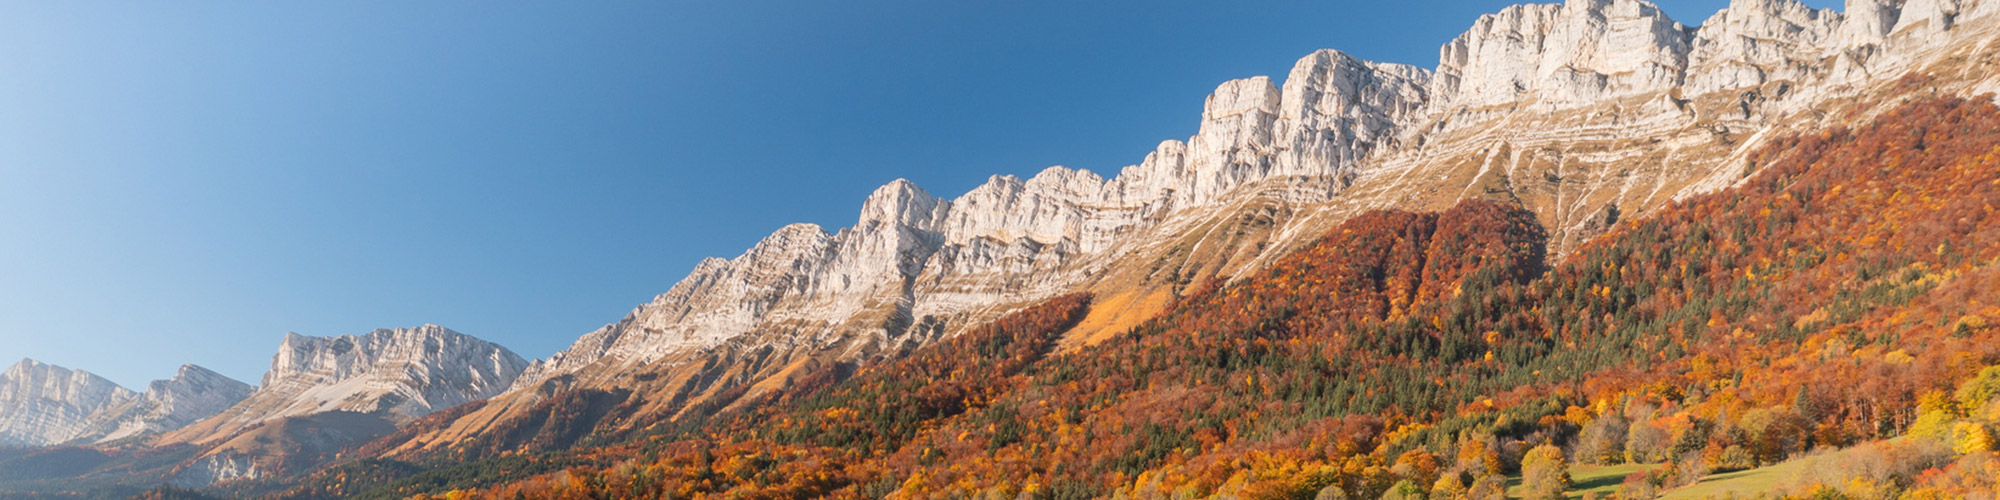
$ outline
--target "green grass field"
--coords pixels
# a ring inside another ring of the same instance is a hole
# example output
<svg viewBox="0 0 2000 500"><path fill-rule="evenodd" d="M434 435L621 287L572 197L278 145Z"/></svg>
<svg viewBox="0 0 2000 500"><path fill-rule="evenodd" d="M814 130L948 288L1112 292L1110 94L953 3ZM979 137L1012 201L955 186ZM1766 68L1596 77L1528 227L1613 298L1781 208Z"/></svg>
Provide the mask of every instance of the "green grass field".
<svg viewBox="0 0 2000 500"><path fill-rule="evenodd" d="M1586 493L1595 492L1602 498L1613 493L1627 475L1657 467L1661 464L1622 464L1620 465L1579 465L1571 468L1572 486L1568 496L1572 499L1581 499Z"/></svg>
<svg viewBox="0 0 2000 500"><path fill-rule="evenodd" d="M1799 476L1805 469L1805 465L1811 460L1795 460L1771 466L1713 475L1696 484L1669 491L1662 496L1662 500L1693 500L1707 498L1722 498L1732 494L1738 498L1749 498L1760 492L1774 492L1785 486L1784 481Z"/></svg>
<svg viewBox="0 0 2000 500"><path fill-rule="evenodd" d="M1606 496L1615 491L1617 487L1627 475L1659 466L1659 464L1622 464L1618 465L1577 465L1570 468L1572 483L1571 489L1567 494L1567 498L1574 500L1582 498L1588 492L1595 492L1602 496ZM1520 476L1509 476L1508 481L1508 493L1510 497L1521 498L1523 493L1520 489Z"/></svg>
<svg viewBox="0 0 2000 500"><path fill-rule="evenodd" d="M1667 491L1660 500L1684 500L1719 499L1732 494L1738 498L1750 498L1761 492L1774 492L1786 486L1785 480L1797 477L1812 460L1802 459L1759 468L1713 475L1694 485ZM1601 497L1607 497L1614 493L1625 477L1634 473L1658 467L1663 464L1623 464L1619 465L1576 465L1571 468L1572 486L1566 497L1572 500L1580 500L1586 493L1595 492ZM1508 476L1507 491L1510 498L1522 498L1520 476Z"/></svg>

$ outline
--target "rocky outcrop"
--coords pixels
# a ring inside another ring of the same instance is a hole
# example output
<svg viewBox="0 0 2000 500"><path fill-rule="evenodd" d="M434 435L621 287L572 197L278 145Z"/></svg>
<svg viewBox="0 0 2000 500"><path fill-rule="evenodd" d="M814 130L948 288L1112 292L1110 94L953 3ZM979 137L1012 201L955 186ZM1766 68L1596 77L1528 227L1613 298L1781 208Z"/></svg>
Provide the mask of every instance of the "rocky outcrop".
<svg viewBox="0 0 2000 500"><path fill-rule="evenodd" d="M1692 30L1669 18L1652 3L1636 0L1570 0L1560 5L1518 5L1479 19L1472 29L1443 47L1432 92L1435 110L1447 113L1454 109L1533 103L1556 107L1584 105L1609 99L1665 90L1680 85L1686 70Z"/></svg>
<svg viewBox="0 0 2000 500"><path fill-rule="evenodd" d="M72 370L24 358L0 375L0 446L45 446L69 442L89 434L93 428L93 418L110 408L125 404L137 398L136 394L94 374L79 370Z"/></svg>
<svg viewBox="0 0 2000 500"><path fill-rule="evenodd" d="M1836 43L1844 19L1834 11L1813 9L1793 0L1733 0L1729 7L1708 19L1700 28L1689 56L1690 65L1686 94L1699 95L1725 90L1757 87L1771 81L1806 82L1818 77L1822 61L1828 54L1845 48ZM1864 29L1861 33L1872 33L1876 31Z"/></svg>

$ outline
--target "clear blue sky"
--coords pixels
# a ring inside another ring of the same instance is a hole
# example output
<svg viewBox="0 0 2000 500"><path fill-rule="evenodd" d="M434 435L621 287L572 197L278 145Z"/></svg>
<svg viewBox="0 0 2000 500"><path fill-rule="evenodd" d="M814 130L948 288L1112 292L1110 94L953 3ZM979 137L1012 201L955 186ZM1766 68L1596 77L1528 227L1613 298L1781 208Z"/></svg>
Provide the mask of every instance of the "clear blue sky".
<svg viewBox="0 0 2000 500"><path fill-rule="evenodd" d="M748 1L696 2L17 2L0 5L0 365L25 356L98 373L134 389L191 362L255 383L284 332L334 336L430 322L502 343L528 358L544 357L670 287L704 256L732 257L786 222L851 225L863 197L879 184L904 176L942 196L956 196L996 173L1027 175L1056 163L1108 173L1139 160L1158 142L1193 134L1204 95L1227 78L1282 74L1314 48L1338 48L1365 58L1433 67L1438 46L1508 1L1134 2ZM1698 24L1726 0L1662 2L1683 23Z"/></svg>

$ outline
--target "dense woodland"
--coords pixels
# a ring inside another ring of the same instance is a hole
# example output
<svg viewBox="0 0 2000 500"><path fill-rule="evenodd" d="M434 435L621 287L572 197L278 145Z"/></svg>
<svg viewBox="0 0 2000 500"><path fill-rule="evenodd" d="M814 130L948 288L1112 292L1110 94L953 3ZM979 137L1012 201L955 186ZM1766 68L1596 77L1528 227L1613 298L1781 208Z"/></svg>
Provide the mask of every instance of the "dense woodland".
<svg viewBox="0 0 2000 500"><path fill-rule="evenodd" d="M1467 201L1443 213L1374 212L1355 217L1314 243L1251 277L1190 292L1165 314L1105 343L1056 354L1052 348L1088 309L1089 296L1060 297L898 358L869 365L827 365L754 402L702 411L639 435L591 444L591 400L605 394L558 394L544 419L572 422L549 441L511 440L511 448L407 460L365 460L330 469L278 496L545 499L672 498L1105 498L1488 499L1506 496L1506 477L1519 478L1514 497L1560 498L1574 464L1645 463L1614 492L1622 500L1646 500L1711 475L1801 459L1820 461L1786 495L1820 498L1995 498L2000 462L1993 433L2000 429L2000 213L2000 110L1990 101L1935 98L1908 103L1860 128L1778 140L1753 158L1762 171L1731 189L1682 201L1620 226L1558 262L1547 262L1545 235L1531 212L1496 202Z"/></svg>

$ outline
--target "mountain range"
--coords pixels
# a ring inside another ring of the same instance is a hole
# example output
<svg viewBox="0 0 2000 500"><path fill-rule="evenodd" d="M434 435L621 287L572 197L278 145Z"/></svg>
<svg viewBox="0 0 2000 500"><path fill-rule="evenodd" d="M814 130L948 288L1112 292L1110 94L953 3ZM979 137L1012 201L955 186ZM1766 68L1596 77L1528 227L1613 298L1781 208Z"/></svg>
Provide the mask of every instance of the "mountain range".
<svg viewBox="0 0 2000 500"><path fill-rule="evenodd" d="M1142 359L1178 338L1273 329L1354 343L1349 351L1408 357L1410 352L1363 343L1339 325L1385 325L1428 314L1442 330L1449 315L1556 294L1533 287L1632 238L1633 222L1670 220L1720 196L1742 197L1808 154L1783 149L1882 120L1916 121L1904 106L1953 95L1990 103L2000 84L2000 0L1851 0L1844 10L1814 9L1794 0L1737 0L1696 27L1676 21L1642 0L1572 0L1505 8L1442 46L1436 68L1369 62L1332 49L1307 54L1280 80L1257 76L1223 83L1206 99L1195 136L1162 142L1141 161L1111 176L1054 166L1026 179L1001 174L957 197L942 198L902 179L876 189L849 228L786 225L733 259L708 258L666 292L545 359L526 361L505 348L434 325L329 338L286 335L256 388L190 365L139 395L88 373L24 360L0 376L0 446L31 448L0 453L0 470L61 450L76 467L0 476L0 491L171 485L227 495L303 498L432 493L442 486L510 484L570 465L612 468L574 450L625 450L722 428L772 440L778 425L744 418L835 422L829 397L881 398L854 387L893 387L881 374L905 371L955 383L946 397L910 390L930 425L880 425L864 442L911 464L977 454L945 443L903 448L944 428L972 436L1000 431L969 423L1026 386L1049 398L1098 383L1137 395L1169 381L1132 382L1089 360L1111 351ZM1438 360L1520 362L1561 357L1551 346L1510 337L1527 319L1501 326L1482 316L1484 356L1437 333ZM1277 284L1305 286L1341 300L1301 301L1268 326L1234 325L1203 309L1263 310L1236 297L1300 297ZM1156 453L1116 478L1133 495L1174 465L1173 449L1205 449L1191 431L1181 444ZM1400 368L1444 380L1501 380L1506 371L1462 372L1415 364ZM1070 433L1102 430L1084 416L1124 402L1100 400L1071 410ZM1098 370L1095 379L1029 369L1049 358ZM441 477L450 464L483 464L512 473ZM890 478L912 499L940 473ZM1393 405L1354 404L1325 412L1388 411ZM1796 330L1818 325L1807 310L1784 322ZM1018 480L1054 487L1055 468ZM1002 456L1016 442L993 438L985 452ZM1461 387L1524 391L1531 387L1466 382ZM1555 339L1568 320L1536 319ZM1408 419L1413 434L1447 419ZM1978 258L1987 241L1954 239ZM1586 318L1594 332L1628 320ZM1893 430L1908 424L1885 416L1870 421ZM932 357L963 362L956 368L925 365ZM1719 312L1708 326L1733 324Z"/></svg>

